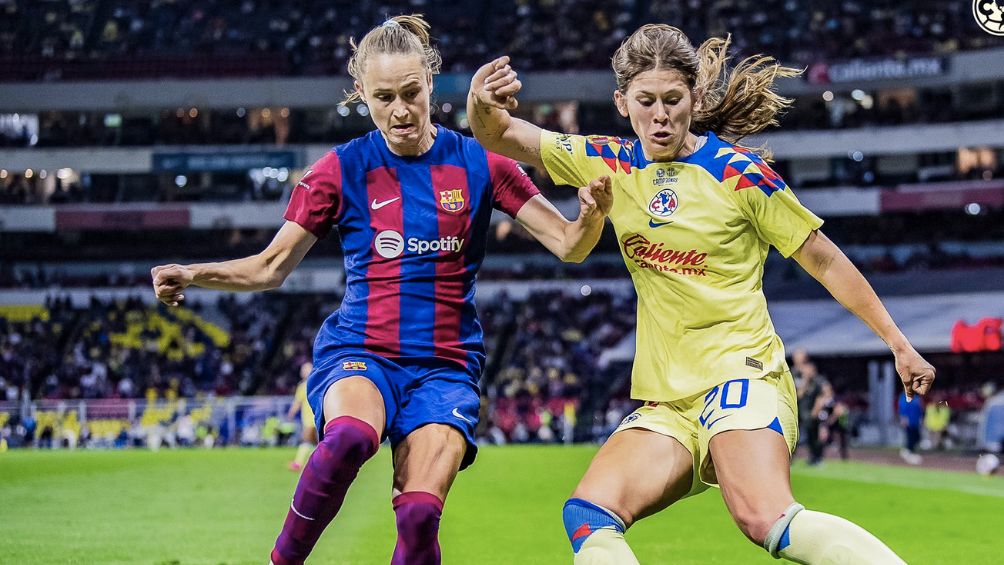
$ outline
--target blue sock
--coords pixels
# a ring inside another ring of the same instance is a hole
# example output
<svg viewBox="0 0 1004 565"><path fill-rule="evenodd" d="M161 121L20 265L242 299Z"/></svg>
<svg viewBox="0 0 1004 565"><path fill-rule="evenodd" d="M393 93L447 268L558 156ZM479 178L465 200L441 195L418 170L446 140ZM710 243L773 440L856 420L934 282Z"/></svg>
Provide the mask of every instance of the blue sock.
<svg viewBox="0 0 1004 565"><path fill-rule="evenodd" d="M790 545L790 536L789 532L790 528L790 524L785 529L782 534L781 538L778 545L777 551L781 551Z"/></svg>
<svg viewBox="0 0 1004 565"><path fill-rule="evenodd" d="M574 551L576 554L588 537L597 530L606 528L613 529L622 534L625 530L624 525L620 518L604 508L579 498L572 498L565 502L562 515L565 529Z"/></svg>

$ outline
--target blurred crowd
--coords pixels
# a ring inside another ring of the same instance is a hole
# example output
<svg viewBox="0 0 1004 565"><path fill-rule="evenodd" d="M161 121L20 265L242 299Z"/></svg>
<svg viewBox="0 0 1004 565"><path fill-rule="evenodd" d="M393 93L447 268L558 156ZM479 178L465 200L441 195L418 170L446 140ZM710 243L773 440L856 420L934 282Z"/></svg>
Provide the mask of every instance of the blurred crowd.
<svg viewBox="0 0 1004 565"><path fill-rule="evenodd" d="M176 310L145 305L137 299L111 301L94 298L88 305L75 307L66 299L54 299L35 311L5 305L0 311L0 437L16 444L119 447L229 444L274 445L294 441L295 425L286 418L301 365L310 359L315 330L337 303L338 296L269 294L239 303L229 294L210 304L192 303ZM477 433L483 441L498 444L603 441L639 403L628 398L633 347L626 340L634 329L636 306L634 296L595 291L584 296L577 292L538 292L517 300L503 293L479 305L489 356L482 386L482 419ZM791 366L796 385L802 442L812 465L821 462L829 449L846 458L851 441L876 431L859 373L826 377L804 350L793 351ZM947 382L909 412L900 408L906 439L904 459L913 463L919 449L947 449L969 441L975 428L974 416L996 389L990 384L975 388L968 382ZM25 413L18 408L31 400L39 409ZM829 360L829 367L849 367Z"/></svg>
<svg viewBox="0 0 1004 565"><path fill-rule="evenodd" d="M487 308L494 313L511 312L504 320L505 327L495 327L498 374L483 390L489 402L486 436L495 443L570 441L580 415L581 403L597 386L604 395L609 394L609 385L602 357L603 353L616 347L634 328L634 298L595 291L586 296L560 292L542 292L529 295L525 301L514 303L504 294ZM583 416L590 419L594 416L588 409Z"/></svg>
<svg viewBox="0 0 1004 565"><path fill-rule="evenodd" d="M605 68L615 47L642 22L663 21L679 26L696 42L712 35L732 34L735 45L743 53L767 52L793 64L806 64L819 58L949 52L1001 44L999 38L975 32L969 0L918 1L905 8L902 2L849 0L806 5L792 0L718 0L704 3L697 0L581 0L558 2L551 0L515 0L459 3L442 0L418 0L373 2L265 0L148 0L141 2L118 0L0 0L0 59L15 72L14 80L73 78L72 62L121 61L130 64L146 62L153 73L194 73L204 68L184 60L216 61L216 74L344 74L351 41L393 14L423 12L430 21L448 70L469 70L498 54L509 53L520 70ZM110 64L105 73L123 72ZM147 67L130 67L135 73Z"/></svg>
<svg viewBox="0 0 1004 565"><path fill-rule="evenodd" d="M337 303L338 296L259 296L241 304L226 294L214 304L193 303L177 309L144 305L137 299L103 301L94 297L86 307L74 307L68 299L51 299L42 310L25 316L9 309L0 312L0 401L17 405L29 399L46 403L61 401L72 407L77 400L117 401L145 397L148 407L165 402L176 408L168 413L150 412L143 422L128 422L116 428L117 442L136 443L136 434L166 436L157 426L175 429L185 411L175 413L179 400L202 401L239 394L290 395L299 380L298 367L309 359L316 329ZM491 355L484 389L485 415L480 432L485 439L497 443L571 441L584 399L591 392L605 398L609 388L602 354L618 345L634 326L634 299L600 292L589 295L550 292L534 294L523 302L503 295L480 308ZM61 417L33 423L33 436L57 442L67 428L79 437L86 434L75 421ZM599 404L582 417L604 418L605 404ZM187 420L180 421L181 428L190 429ZM7 419L13 427L25 424Z"/></svg>
<svg viewBox="0 0 1004 565"><path fill-rule="evenodd" d="M270 354L278 323L274 306L259 298L238 304L231 295L225 295L211 308L198 302L179 309L147 305L138 299L104 300L93 297L87 307L74 307L68 298L49 299L44 310L27 319L11 320L0 310L0 400L15 402L24 399L83 399L134 398L152 395L156 398L193 397L210 393L225 395L254 392L263 376L261 363ZM202 314L212 310L212 321Z"/></svg>

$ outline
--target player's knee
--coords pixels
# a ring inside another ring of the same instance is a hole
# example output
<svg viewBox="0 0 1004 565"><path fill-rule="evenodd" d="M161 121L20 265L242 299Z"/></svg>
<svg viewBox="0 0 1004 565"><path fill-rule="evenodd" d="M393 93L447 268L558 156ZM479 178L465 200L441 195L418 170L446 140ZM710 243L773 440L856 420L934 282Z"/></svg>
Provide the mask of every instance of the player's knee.
<svg viewBox="0 0 1004 565"><path fill-rule="evenodd" d="M315 453L324 458L340 462L347 467L358 469L367 460L375 454L379 446L379 438L373 427L361 420L348 416L341 416L326 423L324 438L319 444Z"/></svg>
<svg viewBox="0 0 1004 565"><path fill-rule="evenodd" d="M611 529L623 534L625 530L625 525L622 519L613 512L603 507L579 498L570 498L564 505L562 514L564 526L574 552L578 552L587 539L595 532L602 529Z"/></svg>
<svg viewBox="0 0 1004 565"><path fill-rule="evenodd" d="M733 517L736 523L745 536L753 542L759 545L763 545L768 533L778 517L776 512L767 512L761 509L755 508L750 508L737 511L733 513Z"/></svg>
<svg viewBox="0 0 1004 565"><path fill-rule="evenodd" d="M418 491L410 491L399 495L393 501L399 537L412 543L417 544L434 541L438 534L443 505L441 500L431 493Z"/></svg>

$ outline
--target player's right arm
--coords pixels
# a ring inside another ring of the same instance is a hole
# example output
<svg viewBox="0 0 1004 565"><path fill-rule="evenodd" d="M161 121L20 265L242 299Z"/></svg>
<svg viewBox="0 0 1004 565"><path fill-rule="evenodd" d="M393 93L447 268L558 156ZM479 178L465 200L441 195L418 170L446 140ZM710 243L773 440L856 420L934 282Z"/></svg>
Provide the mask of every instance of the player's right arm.
<svg viewBox="0 0 1004 565"><path fill-rule="evenodd" d="M509 65L509 58L505 55L481 67L472 78L467 104L469 122L475 137L488 150L530 165L541 171L546 171L541 156L541 128L527 121L512 117L508 112L518 106L516 95L522 87L516 73Z"/></svg>
<svg viewBox="0 0 1004 565"><path fill-rule="evenodd" d="M151 272L154 289L158 299L167 305L176 306L184 299L184 289L192 285L210 289L233 291L257 291L278 288L301 261L318 238L294 221L286 221L272 241L262 252L248 257L222 262L183 265L173 264L154 267Z"/></svg>
<svg viewBox="0 0 1004 565"><path fill-rule="evenodd" d="M176 264L154 267L151 272L155 292L159 300L170 306L177 306L184 298L183 289L191 285L212 289L232 291L257 291L279 288L318 239L325 237L337 223L342 212L341 171L337 153L332 151L313 164L306 172L294 188L284 216L286 221L269 245L261 252L253 256L223 262L183 265Z"/></svg>

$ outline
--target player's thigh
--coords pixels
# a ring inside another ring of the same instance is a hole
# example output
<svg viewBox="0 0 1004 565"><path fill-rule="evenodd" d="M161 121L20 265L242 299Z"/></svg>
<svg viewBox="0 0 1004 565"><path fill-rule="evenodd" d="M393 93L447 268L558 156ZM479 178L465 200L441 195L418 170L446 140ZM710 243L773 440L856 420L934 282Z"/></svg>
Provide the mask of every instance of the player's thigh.
<svg viewBox="0 0 1004 565"><path fill-rule="evenodd" d="M328 386L323 398L323 406L324 422L329 422L337 417L349 416L363 421L373 427L378 437L382 436L386 421L386 410L383 396L374 382L364 376L352 376L339 379Z"/></svg>
<svg viewBox="0 0 1004 565"><path fill-rule="evenodd" d="M723 498L730 512L744 534L756 543L761 543L772 525L794 500L790 484L790 464L789 445L783 436L773 429L763 428L752 430L732 430L719 433L711 438L709 448Z"/></svg>
<svg viewBox="0 0 1004 565"><path fill-rule="evenodd" d="M467 448L467 440L459 430L449 425L431 423L418 428L410 432L394 449L394 472L393 487L395 496L403 492L421 491L432 493L444 501L459 470Z"/></svg>
<svg viewBox="0 0 1004 565"><path fill-rule="evenodd" d="M614 433L595 455L588 469L573 493L573 497L587 500L615 512L628 525L640 519L660 511L688 494L692 488L694 468L694 459L692 453L674 438L645 429L633 428Z"/></svg>

